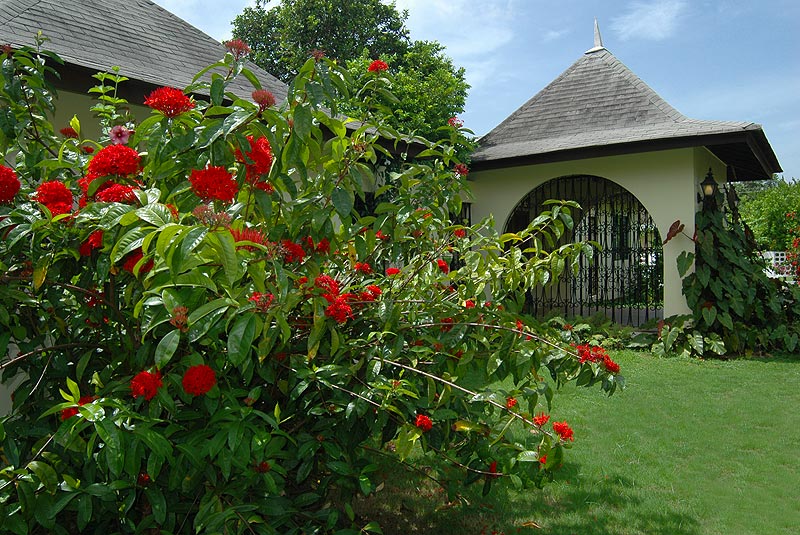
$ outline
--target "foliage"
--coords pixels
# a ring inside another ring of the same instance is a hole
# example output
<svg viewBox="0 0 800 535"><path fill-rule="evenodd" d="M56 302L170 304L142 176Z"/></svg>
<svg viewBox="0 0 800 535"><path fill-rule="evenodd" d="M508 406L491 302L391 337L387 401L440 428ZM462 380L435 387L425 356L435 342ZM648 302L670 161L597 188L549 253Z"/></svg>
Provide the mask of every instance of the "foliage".
<svg viewBox="0 0 800 535"><path fill-rule="evenodd" d="M443 137L436 129L446 125L448 120L463 111L469 86L466 81L464 69L455 67L441 44L435 41L410 41L405 23L408 15L406 11L398 12L393 2L385 3L379 0L360 0L334 4L326 0L283 0L275 5L262 0L254 7L247 7L233 22L233 35L249 44L253 51L251 60L283 81L289 82L312 51L318 51L348 67L353 76L361 76L370 62L379 58L388 63L393 79L392 90L397 99L386 104L395 109L389 123L407 132L411 130L431 140ZM354 113L360 109L359 99L353 99L347 108L348 113Z"/></svg>
<svg viewBox="0 0 800 535"><path fill-rule="evenodd" d="M764 261L757 255L754 244L742 223L734 204L728 204L729 220L721 206L722 193L718 193L716 199L696 215L695 253L682 253L678 259L679 272L683 278L683 291L692 314L692 323L688 324L679 318L666 318L665 323L670 327L660 332L660 341L654 350L667 351L680 339L684 339L681 349L701 356L705 355L722 354L713 335L719 336L723 342L726 353L740 354L776 350L794 351L800 337L800 292L797 286L788 286L766 275ZM694 262L694 272L686 274Z"/></svg>
<svg viewBox="0 0 800 535"><path fill-rule="evenodd" d="M791 233L793 222L786 215L793 212L800 212L800 181L796 180L789 182L778 179L771 181L767 188L745 196L739 206L742 218L753 232L755 239L759 246L766 250L775 251L789 251L792 242ZM737 184L737 192L741 188Z"/></svg>
<svg viewBox="0 0 800 535"><path fill-rule="evenodd" d="M9 168L2 176L22 184L0 208L0 366L4 382L17 377L12 413L0 420L0 512L4 530L16 533L377 533L378 525L354 517L352 499L375 491L375 454L409 464L412 450L434 453L459 468L445 485L451 496L463 482L481 482L486 492L499 477L518 488L543 485L563 463L574 436L565 421L543 424L557 386L570 382L613 392L622 381L612 361L582 361L571 349L534 333L519 316L527 289L577 267L580 254L591 252L588 243L557 244L572 223L573 203L552 202L523 232L499 236L489 220L470 228L449 223L468 187L453 145L462 135L453 127L447 142L418 141L420 161L403 161L394 131L381 120L356 125L338 115L337 96L359 95L368 103L386 91L380 71L367 80L368 90L350 88L351 77L334 62L318 57L303 64L282 108L274 108L240 58L230 53L217 65L230 74L198 77L185 93L210 95L192 102L179 90L149 96L153 114L129 132L123 114L103 108L103 139L83 140L77 120L59 137L46 119L56 101L45 81L47 54L25 48L7 53L2 62L2 152ZM387 200L365 218L353 211L355 200L374 187ZM256 104L226 91L237 73L256 83ZM110 97L121 78L102 74L97 95ZM379 157L400 160L379 182L375 169ZM126 104L115 97L100 101L108 107Z"/></svg>

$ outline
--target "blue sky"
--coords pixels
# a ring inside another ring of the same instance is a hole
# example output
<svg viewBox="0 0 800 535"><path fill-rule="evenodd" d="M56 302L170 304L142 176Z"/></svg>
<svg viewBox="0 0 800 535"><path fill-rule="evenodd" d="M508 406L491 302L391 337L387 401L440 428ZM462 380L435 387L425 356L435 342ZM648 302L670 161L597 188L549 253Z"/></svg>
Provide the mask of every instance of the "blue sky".
<svg viewBox="0 0 800 535"><path fill-rule="evenodd" d="M396 0L397 7L409 11L408 26L414 39L436 40L445 45L456 65L465 67L471 88L463 120L479 136L490 130L577 60L593 43L593 20L597 17L605 47L680 112L692 118L755 122L761 124L784 170L784 178L800 177L800 29L800 0L558 0ZM231 20L247 5L254 5L254 0L158 0L154 1L220 40L230 37Z"/></svg>

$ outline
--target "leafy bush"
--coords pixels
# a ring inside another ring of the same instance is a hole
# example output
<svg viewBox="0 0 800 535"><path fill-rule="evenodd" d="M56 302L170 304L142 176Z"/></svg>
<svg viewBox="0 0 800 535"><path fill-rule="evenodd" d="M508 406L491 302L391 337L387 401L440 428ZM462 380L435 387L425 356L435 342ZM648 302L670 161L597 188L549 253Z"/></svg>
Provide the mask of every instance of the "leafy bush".
<svg viewBox="0 0 800 535"><path fill-rule="evenodd" d="M739 208L742 218L752 231L759 246L766 250L779 251L789 251L792 242L791 231L793 223L786 214L800 212L800 181L795 180L790 182L777 179L772 186L766 189L747 195L740 204Z"/></svg>
<svg viewBox="0 0 800 535"><path fill-rule="evenodd" d="M407 463L414 448L435 452L460 468L461 482L481 481L487 491L500 476L519 488L543 484L564 461L574 435L566 421L548 421L554 382L598 385L610 395L622 381L615 362L579 354L532 331L519 315L527 288L575 267L587 244L554 245L571 222L569 203L553 203L523 232L499 237L488 220L472 228L449 223L467 189L465 167L452 157L462 136L456 127L441 144L415 140L423 149L416 162L402 159L409 145L378 119L353 125L339 115L334 94L382 94L391 82L377 69L358 93L338 65L321 58L309 59L291 85L287 101L279 110L233 51L185 91L161 88L146 99L153 115L132 125L114 88L124 77L101 73L95 109L104 124L100 141L84 139L77 119L59 136L46 118L56 102L45 76L56 56L27 48L4 52L0 98L0 147L8 164L0 174L0 341L3 381L18 377L11 414L0 419L0 511L4 530L16 533L355 533L379 530L375 524L354 517L351 498L372 492L375 454ZM354 213L354 203L370 187L386 198L373 215ZM245 76L256 84L252 103L226 91L233 75ZM394 172L379 174L383 159L395 159Z"/></svg>

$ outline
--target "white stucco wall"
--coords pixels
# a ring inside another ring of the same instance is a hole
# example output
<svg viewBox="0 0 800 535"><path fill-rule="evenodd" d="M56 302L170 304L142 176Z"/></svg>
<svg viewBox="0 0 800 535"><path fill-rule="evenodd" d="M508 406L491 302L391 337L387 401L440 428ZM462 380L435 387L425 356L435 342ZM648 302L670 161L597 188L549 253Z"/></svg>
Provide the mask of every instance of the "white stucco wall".
<svg viewBox="0 0 800 535"><path fill-rule="evenodd" d="M548 180L571 175L594 175L613 181L631 192L649 212L663 239L674 221L681 220L686 226L686 232L690 237L693 232L699 185L711 166L716 177L725 177L725 166L703 147L671 150L514 167L474 173L470 175L474 202L472 206L473 222L492 215L500 232L517 203L531 191ZM684 250L693 251L695 245L688 237L678 236L664 246L664 316L690 312L681 291L681 280L677 268L677 258Z"/></svg>

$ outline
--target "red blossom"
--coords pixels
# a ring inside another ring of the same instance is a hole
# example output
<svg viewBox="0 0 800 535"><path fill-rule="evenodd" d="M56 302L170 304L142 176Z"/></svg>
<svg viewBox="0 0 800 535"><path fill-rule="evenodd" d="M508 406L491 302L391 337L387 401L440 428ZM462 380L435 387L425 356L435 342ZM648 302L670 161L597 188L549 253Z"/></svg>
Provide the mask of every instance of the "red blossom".
<svg viewBox="0 0 800 535"><path fill-rule="evenodd" d="M590 346L587 344L582 344L575 347L578 354L580 363L591 362L595 363L603 361L607 357L606 350L599 346Z"/></svg>
<svg viewBox="0 0 800 535"><path fill-rule="evenodd" d="M250 53L251 51L250 47L243 41L239 39L232 39L224 43L225 48L232 54L235 60L241 59Z"/></svg>
<svg viewBox="0 0 800 535"><path fill-rule="evenodd" d="M266 473L270 471L271 467L269 463L265 461L262 461L254 466L254 470L258 473Z"/></svg>
<svg viewBox="0 0 800 535"><path fill-rule="evenodd" d="M109 136L112 144L117 145L124 145L128 143L130 135L134 132L121 125L116 125L110 129Z"/></svg>
<svg viewBox="0 0 800 535"><path fill-rule="evenodd" d="M416 417L415 426L422 430L424 432L429 432L432 428L432 420L428 416L420 414Z"/></svg>
<svg viewBox="0 0 800 535"><path fill-rule="evenodd" d="M79 249L80 256L90 256L94 249L98 249L102 247L103 239L103 230L96 230L87 237L86 241L82 243Z"/></svg>
<svg viewBox="0 0 800 535"><path fill-rule="evenodd" d="M448 119L448 125L454 128L458 129L462 127L463 127L464 122L457 117L455 116Z"/></svg>
<svg viewBox="0 0 800 535"><path fill-rule="evenodd" d="M541 413L538 415L534 416L533 421L536 426L540 427L544 425L549 421L550 417L548 414Z"/></svg>
<svg viewBox="0 0 800 535"><path fill-rule="evenodd" d="M345 323L348 319L353 318L353 312L349 302L354 296L348 292L344 294L338 295L325 294L323 297L331 304L325 309L325 315L334 319L337 323L341 324Z"/></svg>
<svg viewBox="0 0 800 535"><path fill-rule="evenodd" d="M78 139L79 135L76 130L72 127L71 126L67 126L67 127L62 128L58 131L66 138L69 138Z"/></svg>
<svg viewBox="0 0 800 535"><path fill-rule="evenodd" d="M454 232L454 236L458 238L465 238L466 236L466 230L464 229L456 229Z"/></svg>
<svg viewBox="0 0 800 535"><path fill-rule="evenodd" d="M262 89L258 90L254 90L251 95L254 102L259 105L260 111L262 111L276 104L275 96L269 91Z"/></svg>
<svg viewBox="0 0 800 535"><path fill-rule="evenodd" d="M377 239L378 239L385 242L390 240L390 236L385 234L380 230L378 230L375 235Z"/></svg>
<svg viewBox="0 0 800 535"><path fill-rule="evenodd" d="M561 439L565 441L567 440L574 441L573 431L565 420L562 422L553 422L553 430L558 434Z"/></svg>
<svg viewBox="0 0 800 535"><path fill-rule="evenodd" d="M100 202L113 202L129 204L139 202L135 192L135 189L130 186L120 184L112 183L105 187L105 186L98 190L95 196L95 199Z"/></svg>
<svg viewBox="0 0 800 535"><path fill-rule="evenodd" d="M373 272L372 268L368 263L364 262L356 262L353 269L357 272L367 275L371 274Z"/></svg>
<svg viewBox="0 0 800 535"><path fill-rule="evenodd" d="M262 182L262 178L269 173L273 162L273 157L269 141L263 136L256 139L252 136L246 136L250 146L250 151L242 153L241 149L236 149L235 156L237 161L244 164L246 169L246 181L251 184L256 186Z"/></svg>
<svg viewBox="0 0 800 535"><path fill-rule="evenodd" d="M446 317L441 319L441 331L444 332L448 332L452 329L454 322L453 318L449 317Z"/></svg>
<svg viewBox="0 0 800 535"><path fill-rule="evenodd" d="M195 396L203 395L209 392L217 382L215 373L208 365L193 365L185 373L182 379L182 385L186 393Z"/></svg>
<svg viewBox="0 0 800 535"><path fill-rule="evenodd" d="M513 397L508 397L506 401L506 407L507 409L511 409L517 405L518 401Z"/></svg>
<svg viewBox="0 0 800 535"><path fill-rule="evenodd" d="M133 398L144 397L148 402L157 395L158 390L163 384L160 372L152 373L148 371L142 371L132 378L130 385L132 396Z"/></svg>
<svg viewBox="0 0 800 535"><path fill-rule="evenodd" d="M328 275L322 274L317 276L314 282L315 286L322 289L327 293L334 295L338 295L340 291L339 285L337 281Z"/></svg>
<svg viewBox="0 0 800 535"><path fill-rule="evenodd" d="M146 487L150 484L152 480L150 475L147 473L143 472L138 474L137 479L137 485L141 487Z"/></svg>
<svg viewBox="0 0 800 535"><path fill-rule="evenodd" d="M367 291L371 294L374 299L377 299L382 293L382 292L381 288L376 285L368 285L367 287Z"/></svg>
<svg viewBox="0 0 800 535"><path fill-rule="evenodd" d="M205 201L218 200L229 203L233 201L238 191L238 185L232 174L224 167L220 166L210 166L201 170L192 170L189 180L193 193Z"/></svg>
<svg viewBox="0 0 800 535"><path fill-rule="evenodd" d="M107 176L130 176L138 174L141 169L141 159L137 151L130 147L121 144L117 145L110 145L97 152L89 163L88 168L88 174L98 177Z"/></svg>
<svg viewBox="0 0 800 535"><path fill-rule="evenodd" d="M387 276L392 276L396 275L400 273L400 269L395 267L388 267L385 272Z"/></svg>
<svg viewBox="0 0 800 535"><path fill-rule="evenodd" d="M188 96L178 89L170 87L160 87L149 94L146 98L143 104L153 109L160 112L167 117L173 118L194 108L195 105Z"/></svg>
<svg viewBox="0 0 800 535"><path fill-rule="evenodd" d="M574 326L568 323L565 323L562 328L563 330L568 331L572 331Z"/></svg>
<svg viewBox="0 0 800 535"><path fill-rule="evenodd" d="M95 152L95 148L93 146L87 145L85 145L81 147L81 151L85 153L86 154L92 154Z"/></svg>
<svg viewBox="0 0 800 535"><path fill-rule="evenodd" d="M436 262L440 271L445 274L449 273L450 268L448 264L445 260L441 259L437 259Z"/></svg>
<svg viewBox="0 0 800 535"><path fill-rule="evenodd" d="M73 198L72 192L60 181L48 181L40 184L33 196L36 201L47 207L53 216L72 212Z"/></svg>
<svg viewBox="0 0 800 535"><path fill-rule="evenodd" d="M173 308L172 313L173 316L170 320L170 324L177 328L182 332L188 332L188 308L184 306L177 306Z"/></svg>
<svg viewBox="0 0 800 535"><path fill-rule="evenodd" d="M21 184L14 170L8 167L0 165L0 204L10 203L14 199L15 195L20 191Z"/></svg>
<svg viewBox="0 0 800 535"><path fill-rule="evenodd" d="M542 455L539 459L539 463L542 465L545 465L547 461L547 457L546 455Z"/></svg>
<svg viewBox="0 0 800 535"><path fill-rule="evenodd" d="M269 245L269 242L264 234L260 230L252 228L228 228L233 237L235 243L246 242L251 242L263 246ZM251 251L260 250L255 245L237 245L236 248Z"/></svg>
<svg viewBox="0 0 800 535"><path fill-rule="evenodd" d="M318 242L315 248L315 250L317 253L326 255L330 253L330 241L326 238L324 238Z"/></svg>
<svg viewBox="0 0 800 535"><path fill-rule="evenodd" d="M368 72L381 72L385 71L389 68L387 63L381 60L375 60L368 66Z"/></svg>
<svg viewBox="0 0 800 535"><path fill-rule="evenodd" d="M454 172L461 177L465 177L469 174L469 170L467 166L464 164L457 164L454 168Z"/></svg>
<svg viewBox="0 0 800 535"><path fill-rule="evenodd" d="M494 479L500 477L500 474L498 474L497 465L498 467L498 462L496 461L492 461L489 466L489 470L488 470L490 473L487 477Z"/></svg>
<svg viewBox="0 0 800 535"><path fill-rule="evenodd" d="M135 267L144 256L141 248L137 248L128 254L123 265L123 270L127 271L132 274L136 274L134 272ZM149 272L154 265L153 259L150 259L140 266L139 273L142 274Z"/></svg>
<svg viewBox="0 0 800 535"><path fill-rule="evenodd" d="M66 420L79 413L78 407L69 407L61 410L61 419L62 421ZM96 396L81 396L78 401L77 405L82 406L92 402L96 399Z"/></svg>
<svg viewBox="0 0 800 535"><path fill-rule="evenodd" d="M614 361L607 355L605 355L603 361L603 365L606 370L607 371L612 374L617 374L620 370L619 364Z"/></svg>
<svg viewBox="0 0 800 535"><path fill-rule="evenodd" d="M271 293L254 292L248 299L250 301L254 303L257 311L262 313L266 313L271 305L274 299L274 295Z"/></svg>
<svg viewBox="0 0 800 535"><path fill-rule="evenodd" d="M306 253L300 244L295 243L290 240L282 240L281 245L283 252L284 262L288 263L292 263L294 262L299 263L303 262Z"/></svg>

